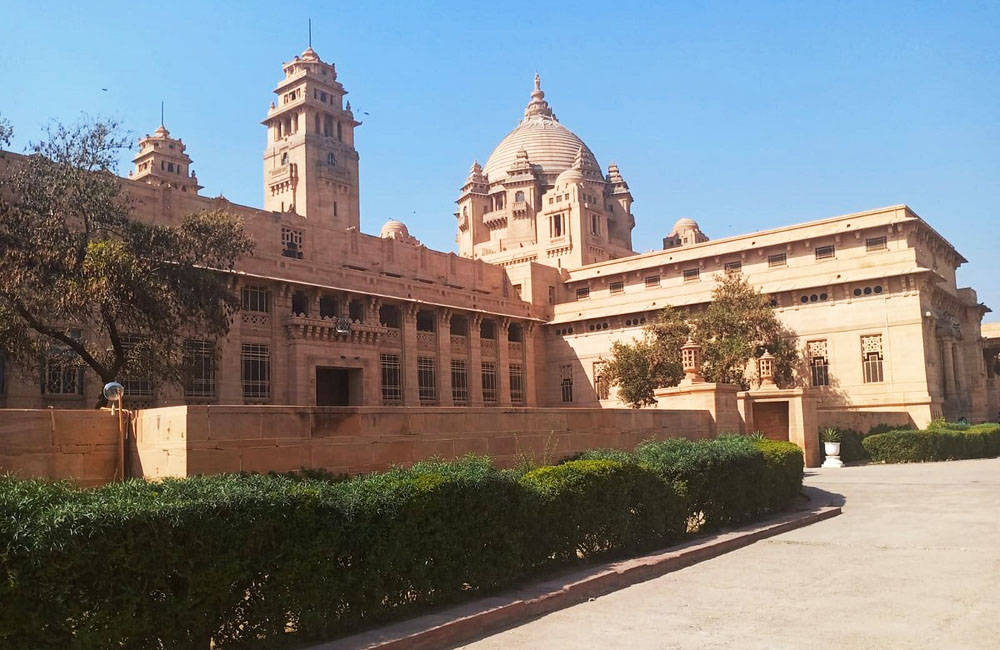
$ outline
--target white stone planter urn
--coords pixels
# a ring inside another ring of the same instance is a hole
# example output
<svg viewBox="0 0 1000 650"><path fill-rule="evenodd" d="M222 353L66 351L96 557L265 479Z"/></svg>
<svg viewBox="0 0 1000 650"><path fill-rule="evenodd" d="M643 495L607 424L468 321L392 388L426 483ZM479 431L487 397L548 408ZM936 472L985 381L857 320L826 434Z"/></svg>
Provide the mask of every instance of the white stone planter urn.
<svg viewBox="0 0 1000 650"><path fill-rule="evenodd" d="M839 442L825 442L824 446L826 457L821 467L832 467L839 468L843 467L843 463L839 458L841 443Z"/></svg>

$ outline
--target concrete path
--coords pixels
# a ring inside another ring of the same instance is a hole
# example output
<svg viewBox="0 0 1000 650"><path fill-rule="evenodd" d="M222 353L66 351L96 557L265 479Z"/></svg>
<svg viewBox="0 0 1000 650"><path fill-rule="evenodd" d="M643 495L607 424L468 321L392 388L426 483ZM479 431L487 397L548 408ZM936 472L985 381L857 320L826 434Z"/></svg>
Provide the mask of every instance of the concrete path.
<svg viewBox="0 0 1000 650"><path fill-rule="evenodd" d="M906 648L949 649L1000 648L1000 459L808 470L806 482L813 500L844 505L841 516L765 540L717 558L546 616L461 647L470 650L728 648L750 649L807 648Z"/></svg>

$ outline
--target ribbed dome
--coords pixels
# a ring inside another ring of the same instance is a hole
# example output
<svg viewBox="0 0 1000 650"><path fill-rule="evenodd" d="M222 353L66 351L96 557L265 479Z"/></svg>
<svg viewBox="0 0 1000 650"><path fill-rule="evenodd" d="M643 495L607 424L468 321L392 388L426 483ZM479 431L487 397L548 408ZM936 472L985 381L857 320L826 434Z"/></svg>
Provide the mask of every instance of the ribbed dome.
<svg viewBox="0 0 1000 650"><path fill-rule="evenodd" d="M536 74L534 93L521 123L501 141L489 157L483 169L491 184L506 178L508 169L515 161L519 150L526 150L531 165L540 166L545 174L557 175L572 166L578 151L582 147L587 161L593 164L593 168L600 169L593 154L584 142L571 131L558 122L548 105L540 88L540 82Z"/></svg>
<svg viewBox="0 0 1000 650"><path fill-rule="evenodd" d="M408 228L401 222L397 220L389 220L383 225L380 235L381 238L399 237L405 238L409 236Z"/></svg>
<svg viewBox="0 0 1000 650"><path fill-rule="evenodd" d="M675 223L673 229L673 233L683 229L695 229L699 228L698 224L692 219L688 218L681 218Z"/></svg>

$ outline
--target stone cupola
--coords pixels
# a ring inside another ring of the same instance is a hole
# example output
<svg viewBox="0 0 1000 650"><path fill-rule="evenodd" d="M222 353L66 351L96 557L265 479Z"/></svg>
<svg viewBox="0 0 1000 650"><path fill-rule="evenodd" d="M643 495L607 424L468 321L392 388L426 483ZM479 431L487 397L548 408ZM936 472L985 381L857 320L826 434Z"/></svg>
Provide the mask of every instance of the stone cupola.
<svg viewBox="0 0 1000 650"><path fill-rule="evenodd" d="M169 132L162 123L152 135L147 134L139 140L139 151L133 160L135 167L130 174L130 179L161 187L168 187L195 194L202 188L191 166L192 162L182 141L171 137Z"/></svg>

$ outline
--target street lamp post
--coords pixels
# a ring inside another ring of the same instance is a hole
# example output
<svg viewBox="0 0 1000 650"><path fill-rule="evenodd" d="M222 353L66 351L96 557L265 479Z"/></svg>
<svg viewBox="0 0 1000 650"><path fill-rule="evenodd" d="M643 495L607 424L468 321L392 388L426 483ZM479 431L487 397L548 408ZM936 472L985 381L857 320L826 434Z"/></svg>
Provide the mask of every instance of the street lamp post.
<svg viewBox="0 0 1000 650"><path fill-rule="evenodd" d="M119 427L119 446L118 473L121 481L125 479L125 436L124 413L122 406L122 401L125 391L123 386L117 382L109 382L104 386L103 391L104 396L112 405L112 414L114 414L117 406L117 411Z"/></svg>

